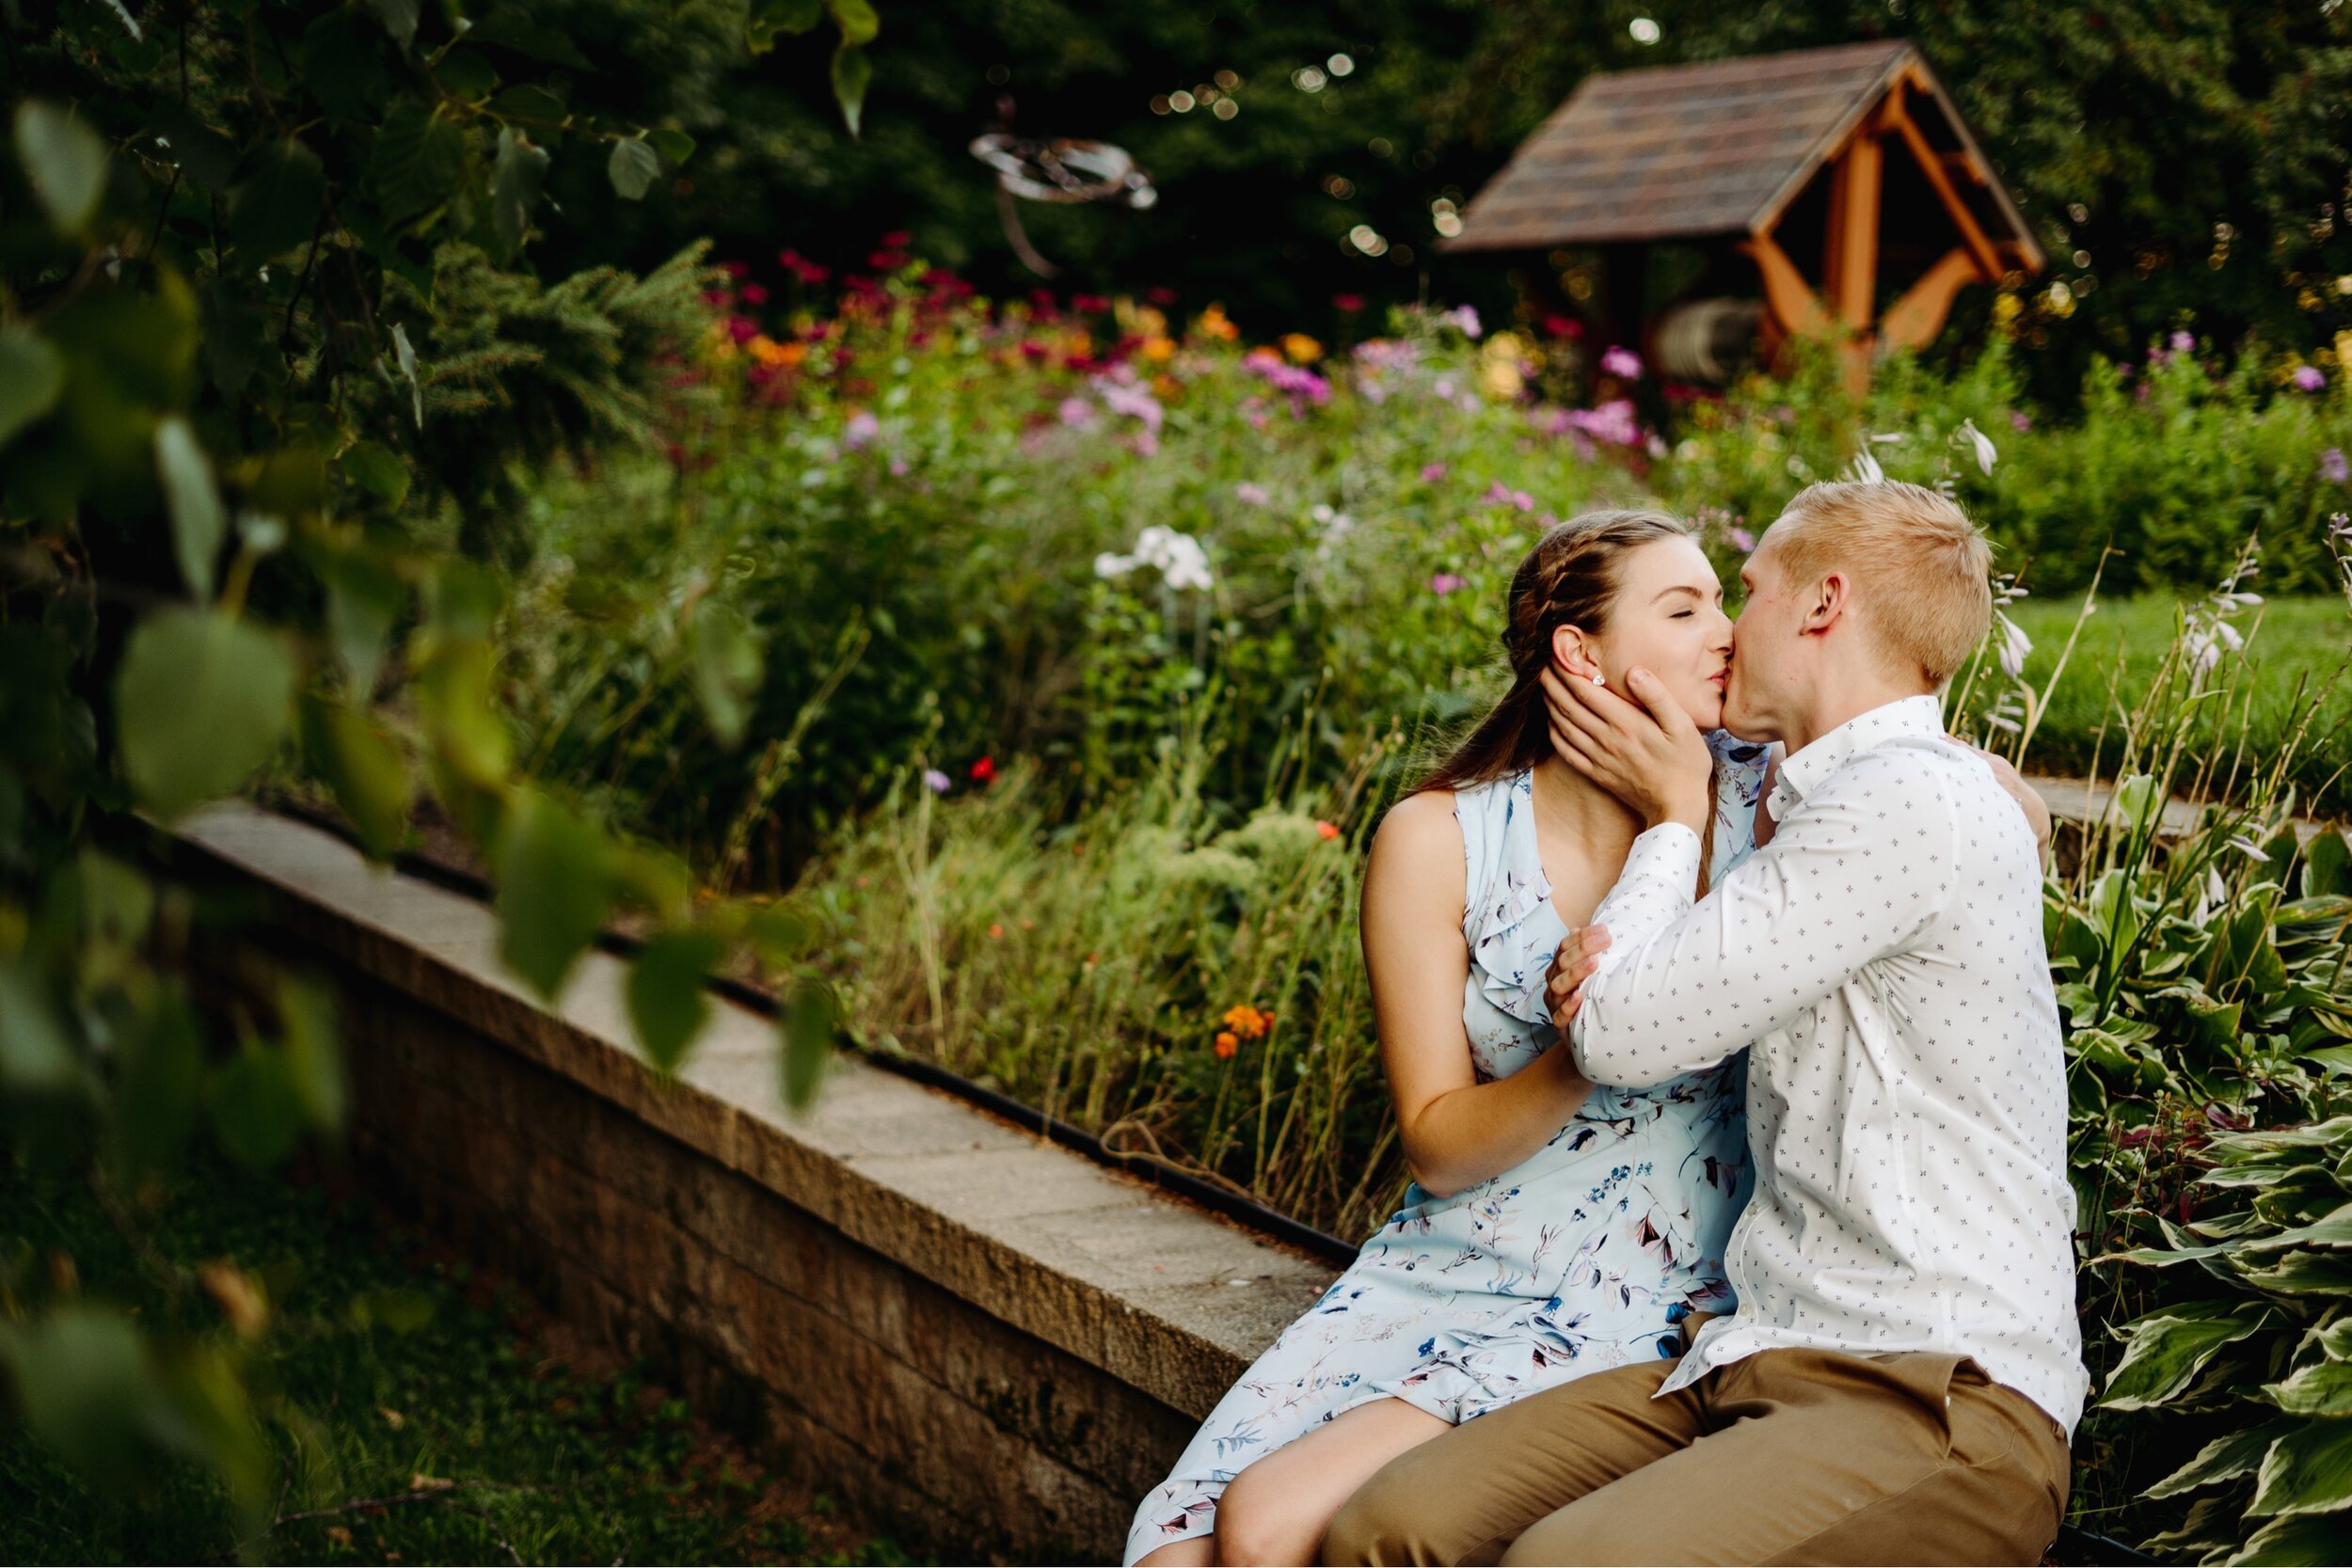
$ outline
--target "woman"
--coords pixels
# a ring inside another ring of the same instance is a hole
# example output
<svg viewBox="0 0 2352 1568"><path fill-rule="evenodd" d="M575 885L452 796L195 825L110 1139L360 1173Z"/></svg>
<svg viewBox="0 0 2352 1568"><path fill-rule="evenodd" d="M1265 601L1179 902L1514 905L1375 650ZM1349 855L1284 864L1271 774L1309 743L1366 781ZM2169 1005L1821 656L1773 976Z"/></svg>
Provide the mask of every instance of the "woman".
<svg viewBox="0 0 2352 1568"><path fill-rule="evenodd" d="M1546 967L1571 926L1583 925L1618 875L1641 822L1552 754L1539 678L1549 663L1575 677L1612 685L1637 664L1656 674L1705 731L1720 723L1732 637L1714 570L1682 524L1658 513L1617 511L1581 515L1548 531L1514 574L1505 638L1511 689L1417 793L1391 811L1375 838L1362 898L1364 942L1383 1057L1413 1182L1400 1210L1312 1310L1284 1332L1213 1412L1169 1478L1140 1505L1126 1548L1129 1563L1311 1562L1338 1507L1390 1459L1457 1423L1591 1370L1678 1353L1683 1319L1731 1306L1720 1260L1749 1185L1741 1096L1744 1058L1644 1091L1597 1086L1582 1080L1547 1017ZM1708 859L1718 875L1751 850L1767 751L1715 736L1719 810Z"/></svg>

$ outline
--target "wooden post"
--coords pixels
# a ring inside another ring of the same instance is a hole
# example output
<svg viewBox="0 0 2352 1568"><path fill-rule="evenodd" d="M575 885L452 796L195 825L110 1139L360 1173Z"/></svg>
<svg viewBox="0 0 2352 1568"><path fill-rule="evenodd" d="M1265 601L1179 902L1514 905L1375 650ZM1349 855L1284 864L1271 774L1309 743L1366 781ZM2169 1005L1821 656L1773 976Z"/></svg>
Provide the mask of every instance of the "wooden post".
<svg viewBox="0 0 2352 1568"><path fill-rule="evenodd" d="M1869 378L1883 154L1874 122L1867 122L1839 158L1833 173L1824 257L1828 300L1841 334L1840 351L1848 391L1858 399L1867 392Z"/></svg>

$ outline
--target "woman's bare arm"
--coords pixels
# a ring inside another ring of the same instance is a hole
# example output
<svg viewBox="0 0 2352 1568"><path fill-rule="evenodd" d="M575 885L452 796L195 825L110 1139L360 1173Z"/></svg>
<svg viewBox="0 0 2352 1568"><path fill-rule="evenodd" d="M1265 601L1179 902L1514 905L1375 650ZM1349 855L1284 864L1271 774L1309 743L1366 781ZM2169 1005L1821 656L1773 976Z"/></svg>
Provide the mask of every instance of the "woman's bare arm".
<svg viewBox="0 0 2352 1568"><path fill-rule="evenodd" d="M1433 790L1400 802L1383 821L1371 851L1363 895L1361 927L1381 1051L1407 1162L1416 1180L1433 1196L1449 1196L1513 1167L1548 1143L1576 1112L1591 1087L1576 1071L1571 1053L1555 1047L1507 1078L1481 1085L1476 1080L1461 1014L1470 958L1461 932L1467 862L1450 794Z"/></svg>

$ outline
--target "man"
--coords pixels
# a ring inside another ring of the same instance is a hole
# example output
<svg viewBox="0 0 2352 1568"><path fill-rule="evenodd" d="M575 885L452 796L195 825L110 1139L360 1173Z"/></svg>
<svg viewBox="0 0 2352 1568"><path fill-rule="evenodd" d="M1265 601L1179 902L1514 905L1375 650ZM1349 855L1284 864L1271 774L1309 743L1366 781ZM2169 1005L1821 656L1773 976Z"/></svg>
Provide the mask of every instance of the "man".
<svg viewBox="0 0 2352 1568"><path fill-rule="evenodd" d="M1563 958L1568 1036L1584 1073L1598 1083L1645 1085L1713 1063L1750 1043L1748 1110L1756 1189L1726 1248L1738 1311L1702 1325L1680 1358L1600 1372L1466 1424L1391 1464L1350 1500L1326 1537L1327 1562L2037 1562L2064 1513L2070 1433L2087 1388L2075 1316L2061 1032L2042 942L2039 857L2029 827L1983 760L1943 735L1938 692L1988 628L1987 546L1954 504L1916 485L1815 484L1793 499L1746 566L1724 724L1788 749L1769 801L1773 837L1694 905L1710 802L1707 751L1690 721L1642 671L1629 674L1634 704L1581 685L1554 688L1554 739L1563 756L1614 791L1645 819L1621 878Z"/></svg>

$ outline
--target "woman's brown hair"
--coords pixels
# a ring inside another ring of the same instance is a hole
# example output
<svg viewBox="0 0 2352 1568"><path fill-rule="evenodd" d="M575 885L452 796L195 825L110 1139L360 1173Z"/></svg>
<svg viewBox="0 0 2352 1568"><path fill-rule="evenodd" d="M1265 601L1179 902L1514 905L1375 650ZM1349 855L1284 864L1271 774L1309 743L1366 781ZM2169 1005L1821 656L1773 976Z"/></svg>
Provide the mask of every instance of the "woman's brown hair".
<svg viewBox="0 0 2352 1568"><path fill-rule="evenodd" d="M1579 515L1548 529L1513 574L1502 643L1512 680L1504 695L1453 748L1418 787L1423 789L1462 787L1512 776L1552 754L1540 675L1550 659L1554 630L1567 625L1597 636L1604 629L1621 586L1622 562L1629 551L1659 540L1690 537L1690 529L1669 515L1646 510L1606 510Z"/></svg>

